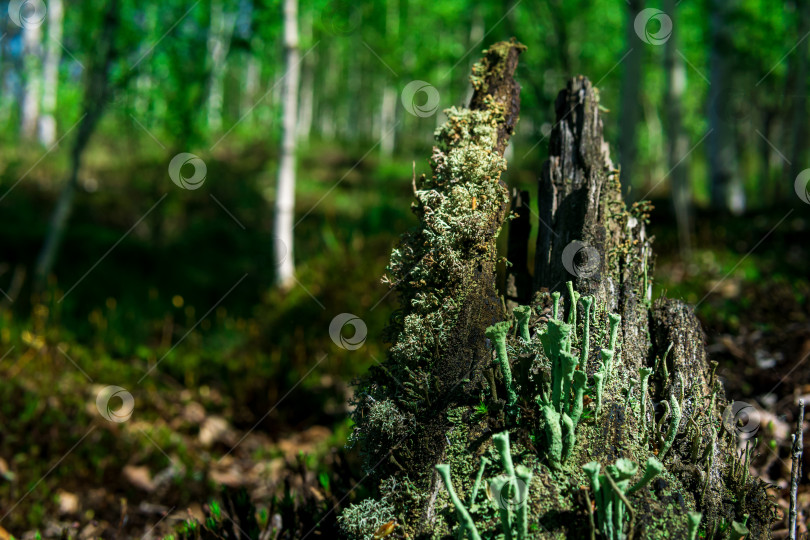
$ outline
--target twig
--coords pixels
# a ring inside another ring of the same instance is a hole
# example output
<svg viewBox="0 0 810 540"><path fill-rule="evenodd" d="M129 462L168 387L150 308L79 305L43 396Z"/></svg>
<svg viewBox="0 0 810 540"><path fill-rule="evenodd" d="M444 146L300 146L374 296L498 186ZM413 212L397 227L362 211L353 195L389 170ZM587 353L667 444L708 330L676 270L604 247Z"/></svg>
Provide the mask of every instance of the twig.
<svg viewBox="0 0 810 540"><path fill-rule="evenodd" d="M590 528L590 540L595 540L595 524L593 514L592 503L590 497L588 488L584 488L583 490L586 502L588 513L589 522Z"/></svg>
<svg viewBox="0 0 810 540"><path fill-rule="evenodd" d="M796 540L797 518L797 505L798 487L801 474L801 463L803 450L803 425L805 404L803 400L799 400L799 415L797 427L797 433L793 436L792 455L791 487L789 517L789 536L790 540Z"/></svg>

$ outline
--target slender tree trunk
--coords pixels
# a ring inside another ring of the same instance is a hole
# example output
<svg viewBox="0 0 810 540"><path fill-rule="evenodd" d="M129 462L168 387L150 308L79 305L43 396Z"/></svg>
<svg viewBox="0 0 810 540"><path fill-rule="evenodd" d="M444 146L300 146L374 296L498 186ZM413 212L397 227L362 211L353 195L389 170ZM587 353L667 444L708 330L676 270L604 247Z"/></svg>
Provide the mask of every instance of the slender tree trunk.
<svg viewBox="0 0 810 540"><path fill-rule="evenodd" d="M637 15L644 7L644 0L628 0L625 34L626 48L626 55L622 63L624 68L621 86L622 90L620 108L619 162L621 166L621 173L620 178L623 196L627 198L632 185L637 148L636 139L638 119L641 108L640 94L642 79L643 48L644 44L635 33L634 22Z"/></svg>
<svg viewBox="0 0 810 540"><path fill-rule="evenodd" d="M211 62L210 67L209 93L207 106L209 128L215 132L220 130L222 126L222 121L224 86L226 67L226 60L236 20L236 13L226 13L223 8L222 0L211 0L210 24L208 42L208 56Z"/></svg>
<svg viewBox="0 0 810 540"><path fill-rule="evenodd" d="M665 46L665 68L667 80L666 91L664 98L664 107L666 115L667 160L674 208L677 224L679 243L682 259L688 260L691 248L692 217L691 212L691 190L687 174L687 167L683 162L688 150L688 139L682 128L682 98L686 83L686 74L683 60L677 52L677 33L679 29L677 22L677 2L673 0L665 0L664 9L671 19L673 31Z"/></svg>
<svg viewBox="0 0 810 540"><path fill-rule="evenodd" d="M302 67L299 110L298 117L297 140L306 144L309 140L312 127L314 100L314 71L317 60L317 51L312 50L302 62ZM303 39L305 43L312 43L312 17L311 13L307 12L302 17Z"/></svg>
<svg viewBox="0 0 810 540"><path fill-rule="evenodd" d="M21 128L22 136L27 139L32 139L36 136L40 107L42 82L41 78L42 74L41 67L42 58L41 27L32 25L23 29L23 55L24 89L21 116Z"/></svg>
<svg viewBox="0 0 810 540"><path fill-rule="evenodd" d="M34 276L34 288L40 291L48 276L51 272L63 238L73 206L81 162L84 151L102 115L103 111L111 96L112 89L109 83L109 72L112 64L117 60L119 52L114 46L114 40L120 24L120 17L118 0L111 0L105 13L101 34L97 42L98 55L88 70L84 96L83 110L84 114L79 122L76 138L71 150L71 166L69 176L63 188L52 215L44 243L37 260Z"/></svg>
<svg viewBox="0 0 810 540"><path fill-rule="evenodd" d="M242 94L242 103L241 108L243 112L248 110L254 106L257 97L260 81L261 66L255 52L249 51L245 62L244 83L244 91Z"/></svg>
<svg viewBox="0 0 810 540"><path fill-rule="evenodd" d="M792 121L790 131L790 175L787 184L791 185L800 172L807 167L807 162L803 158L803 154L807 149L806 129L807 117L807 99L808 85L807 81L808 69L808 55L810 55L810 46L807 39L795 51L796 55L795 62L796 68L795 87L793 103ZM797 7L800 19L799 28L799 39L810 33L810 0L797 0Z"/></svg>
<svg viewBox="0 0 810 540"><path fill-rule="evenodd" d="M730 25L731 15L736 4L736 0L711 0L710 7L711 11L710 18L711 35L709 108L708 115L710 130L707 142L712 206L718 210L735 213L744 211L745 203L741 180L739 176L732 119L734 117L733 104L730 97L733 92L733 82L730 61L734 28Z"/></svg>
<svg viewBox="0 0 810 540"><path fill-rule="evenodd" d="M284 37L286 53L286 71L283 114L283 134L275 208L275 260L278 271L276 279L278 284L283 287L290 286L294 278L293 245L293 223L295 196L295 151L297 115L297 98L299 75L299 61L297 15L297 0L284 0Z"/></svg>
<svg viewBox="0 0 810 540"><path fill-rule="evenodd" d="M46 146L50 146L56 141L56 121L54 115L56 110L59 68L61 57L61 47L63 20L63 9L62 0L49 0L47 13L48 19L48 30L46 50L43 72L43 83L42 114L39 119L39 142Z"/></svg>
<svg viewBox="0 0 810 540"><path fill-rule="evenodd" d="M393 129L396 120L397 102L398 95L396 90L388 80L393 76L387 69L382 73L385 80L381 103L379 132L380 142L380 153L385 158L389 158L393 153L395 145L395 134ZM399 0L388 0L387 5L385 25L385 36L387 42L399 42Z"/></svg>
<svg viewBox="0 0 810 540"><path fill-rule="evenodd" d="M556 53L562 70L566 77L570 77L572 73L571 64L572 64L569 49L568 22L563 11L562 0L546 0L547 7L548 6L552 21L556 43Z"/></svg>

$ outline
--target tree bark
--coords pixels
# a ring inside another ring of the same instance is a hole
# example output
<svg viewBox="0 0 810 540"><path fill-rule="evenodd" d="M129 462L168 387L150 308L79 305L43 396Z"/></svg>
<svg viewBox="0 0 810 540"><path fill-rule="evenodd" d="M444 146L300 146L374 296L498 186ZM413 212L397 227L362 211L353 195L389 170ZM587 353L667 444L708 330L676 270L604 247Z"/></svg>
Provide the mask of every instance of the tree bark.
<svg viewBox="0 0 810 540"><path fill-rule="evenodd" d="M274 226L275 238L274 252L277 271L276 283L283 288L290 287L294 279L293 245L293 223L295 199L295 159L299 70L299 61L297 15L297 0L284 0L284 38L286 54L286 75L284 87L283 129L275 207L275 222Z"/></svg>
<svg viewBox="0 0 810 540"><path fill-rule="evenodd" d="M515 216L509 223L509 229L507 253L507 259L510 264L507 271L506 280L506 309L510 312L516 307L522 305L528 305L531 300L532 290L532 280L528 267L528 245L531 232L530 199L529 192L513 188L512 192L511 207L512 211Z"/></svg>
<svg viewBox="0 0 810 540"><path fill-rule="evenodd" d="M646 334L646 301L650 295L647 276L652 275L651 247L643 219L628 215L617 214L617 209L623 208L618 172L610 157L608 145L603 138L603 127L599 109L599 100L589 80L582 76L572 79L556 99L556 123L550 138L548 159L543 165L538 185L538 211L541 222L537 239L534 290L563 291L569 279L581 294L595 296L595 303L604 305L608 311L622 316L622 335L628 349L626 357L633 364L626 366L629 371L637 371L647 352L640 337Z"/></svg>
<svg viewBox="0 0 810 540"><path fill-rule="evenodd" d="M59 68L61 56L61 46L63 23L63 9L62 0L49 0L48 5L48 30L46 50L43 72L43 83L42 114L39 119L39 142L45 146L50 147L56 140L56 121L54 115L56 110Z"/></svg>

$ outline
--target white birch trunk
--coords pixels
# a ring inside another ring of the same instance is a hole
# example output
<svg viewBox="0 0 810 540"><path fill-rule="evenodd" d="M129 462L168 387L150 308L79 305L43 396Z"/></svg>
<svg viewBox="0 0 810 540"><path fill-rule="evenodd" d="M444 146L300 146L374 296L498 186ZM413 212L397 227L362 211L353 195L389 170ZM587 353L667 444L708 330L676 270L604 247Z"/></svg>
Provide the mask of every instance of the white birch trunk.
<svg viewBox="0 0 810 540"><path fill-rule="evenodd" d="M283 131L275 209L275 241L274 250L277 273L277 284L285 288L290 286L294 279L293 246L293 225L295 194L295 151L297 116L297 97L300 65L299 60L297 18L297 0L284 0L284 37L286 53L286 74L284 84L283 111Z"/></svg>
<svg viewBox="0 0 810 540"><path fill-rule="evenodd" d="M209 128L215 132L220 130L222 126L222 116L226 60L236 20L236 13L225 13L221 0L211 0L210 26L207 46L211 69L210 73L209 90L207 108Z"/></svg>
<svg viewBox="0 0 810 540"><path fill-rule="evenodd" d="M42 56L41 33L41 26L36 25L23 28L23 57L24 83L24 93L22 101L21 120L21 131L24 138L33 139L36 135L39 115L41 95L41 60Z"/></svg>
<svg viewBox="0 0 810 540"><path fill-rule="evenodd" d="M39 119L39 142L45 146L50 147L56 140L56 125L55 114L57 103L57 98L59 67L61 56L61 47L63 24L63 7L62 0L49 0L47 13L48 19L48 28L43 75L42 113Z"/></svg>

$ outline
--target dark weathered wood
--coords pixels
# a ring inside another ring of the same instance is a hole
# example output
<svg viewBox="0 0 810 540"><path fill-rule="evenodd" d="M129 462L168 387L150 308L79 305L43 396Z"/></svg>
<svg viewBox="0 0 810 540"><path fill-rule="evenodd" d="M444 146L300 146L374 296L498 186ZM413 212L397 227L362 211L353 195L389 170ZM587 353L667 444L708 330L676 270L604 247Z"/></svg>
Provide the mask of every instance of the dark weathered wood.
<svg viewBox="0 0 810 540"><path fill-rule="evenodd" d="M527 48L513 39L509 42L501 42L490 47L481 63L482 70L478 72L474 71L471 80L474 92L469 105L470 110L477 110L486 108L485 102L486 98L491 98L497 103L504 107L504 119L499 126L498 142L496 148L502 156L518 121L520 106L520 85L514 78L514 74L517 67L519 55Z"/></svg>
<svg viewBox="0 0 810 540"><path fill-rule="evenodd" d="M651 248L643 220L635 218L626 213L620 190L618 172L610 157L608 144L604 140L598 93L587 78L581 76L571 80L556 100L556 122L550 138L549 157L542 168L538 184L538 210L541 223L538 233L535 266L534 289L563 290L567 281L573 281L577 290L584 295L592 295L610 311L622 316L622 337L626 347L634 347L627 356L638 360L646 356L647 351L640 343L646 330L645 294L645 275L651 274ZM569 271L574 260L564 261L565 248L575 241L583 242L579 257L590 255L599 257L595 269L586 265L578 275ZM641 365L627 366L637 370Z"/></svg>
<svg viewBox="0 0 810 540"><path fill-rule="evenodd" d="M582 76L572 79L556 99L557 122L552 130L548 160L544 163L538 183L538 209L540 220L535 265L534 290L563 291L569 279L581 294L594 296L597 304L622 317L615 368L617 376L606 390L608 403L602 424L604 443L591 449L593 458L608 462L622 456L625 441L637 427L635 415L626 415L624 398L616 398L632 379L638 379L640 367L658 367L657 361L671 345L665 366L655 371L649 383L654 403L677 399L682 413L672 451L679 456L689 455L694 440L702 453L710 446L712 458L694 463L675 462L667 467L685 486L700 485L690 493L709 524L731 519L734 515L722 497L735 481L737 489L745 489L752 537L767 537L767 504L763 484L742 479L730 480L725 456L735 453L734 428L724 435L711 430L727 405L721 384L712 381L702 328L691 307L680 301L663 298L651 302L652 248L645 227L646 206L636 204L628 210L622 199L618 171L612 161L603 134L598 91ZM598 265L577 267L567 247L579 241L581 250L597 257ZM595 370L599 361L589 361L588 371ZM656 418L661 418L663 408L659 408Z"/></svg>
<svg viewBox="0 0 810 540"><path fill-rule="evenodd" d="M510 264L506 273L506 306L509 311L519 305L528 305L531 299L532 280L528 266L528 245L531 232L530 209L530 199L529 192L513 188L511 200L511 210L514 216L509 223L507 258Z"/></svg>

